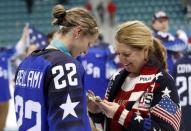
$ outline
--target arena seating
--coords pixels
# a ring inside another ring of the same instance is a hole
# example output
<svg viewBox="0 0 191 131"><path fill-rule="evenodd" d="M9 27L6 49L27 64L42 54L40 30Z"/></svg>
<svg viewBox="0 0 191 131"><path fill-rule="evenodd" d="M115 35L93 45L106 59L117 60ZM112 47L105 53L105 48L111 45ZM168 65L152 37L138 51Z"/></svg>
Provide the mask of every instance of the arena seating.
<svg viewBox="0 0 191 131"><path fill-rule="evenodd" d="M57 0L34 0L34 3L31 15L27 13L27 9L24 0L2 0L0 3L0 47L5 46L11 46L15 44L19 39L21 36L24 25L28 22L46 34L52 30L54 30L53 26L51 26L51 11L52 7L56 4ZM66 6L67 9L71 6L82 5L84 5L85 0L69 0L69 2Z"/></svg>
<svg viewBox="0 0 191 131"><path fill-rule="evenodd" d="M118 0L114 0L118 7L117 15L118 19L119 22L123 22L129 20L133 20L137 19L146 22L146 24L151 25L152 17L154 13L155 12L161 10L165 11L169 16L170 18L170 32L174 34L177 29L182 29L186 31L186 32L190 32L190 28L187 28L190 26L190 22L187 18L183 13L182 4L180 0L138 0L120 0L120 3Z"/></svg>
<svg viewBox="0 0 191 131"><path fill-rule="evenodd" d="M21 35L24 26L27 21L36 27L42 32L47 33L54 29L51 25L51 8L56 4L57 0L34 0L33 12L29 15L26 8L25 1L23 0L2 0L0 3L0 46L10 45L11 46L15 44L19 39ZM166 11L170 18L170 32L174 32L178 29L182 29L186 31L186 32L190 32L191 28L190 23L185 16L182 11L182 6L180 0L114 0L118 7L117 14L117 18L118 22L123 22L129 20L133 20L138 19L146 22L149 26L151 23L152 16L155 11L162 10ZM84 5L87 0L68 0L67 8L74 6Z"/></svg>

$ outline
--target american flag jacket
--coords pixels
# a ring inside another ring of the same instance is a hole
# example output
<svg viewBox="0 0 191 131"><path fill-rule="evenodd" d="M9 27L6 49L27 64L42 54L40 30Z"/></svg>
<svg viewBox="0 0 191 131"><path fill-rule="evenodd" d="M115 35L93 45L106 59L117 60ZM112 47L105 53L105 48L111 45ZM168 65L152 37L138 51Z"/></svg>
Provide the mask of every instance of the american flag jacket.
<svg viewBox="0 0 191 131"><path fill-rule="evenodd" d="M102 113L96 114L89 113L90 116L95 126L99 130L110 131L112 130L131 131L179 131L180 124L181 114L179 103L179 99L177 91L173 78L165 71L161 67L159 63L156 58L150 60L142 69L137 82L134 88L129 92L125 92L121 91L121 87L129 73L125 69L120 71L120 72L113 76L108 87L106 94L106 99L111 102L116 102L120 105L116 112L115 112L114 116L112 120L108 118ZM121 95L121 101L124 100L120 104L119 101L116 101L116 97ZM129 98L125 101L124 98ZM119 128L115 128L118 126Z"/></svg>

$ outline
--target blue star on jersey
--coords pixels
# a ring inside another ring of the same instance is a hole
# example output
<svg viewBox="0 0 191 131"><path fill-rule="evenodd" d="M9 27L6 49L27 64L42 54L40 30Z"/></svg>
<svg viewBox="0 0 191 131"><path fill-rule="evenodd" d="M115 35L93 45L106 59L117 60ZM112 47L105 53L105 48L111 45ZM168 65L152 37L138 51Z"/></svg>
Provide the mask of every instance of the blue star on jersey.
<svg viewBox="0 0 191 131"><path fill-rule="evenodd" d="M76 113L74 109L80 102L72 102L69 93L67 97L66 103L61 105L60 108L61 108L65 111L64 112L62 119L63 120L70 114L74 116L75 117L77 117Z"/></svg>

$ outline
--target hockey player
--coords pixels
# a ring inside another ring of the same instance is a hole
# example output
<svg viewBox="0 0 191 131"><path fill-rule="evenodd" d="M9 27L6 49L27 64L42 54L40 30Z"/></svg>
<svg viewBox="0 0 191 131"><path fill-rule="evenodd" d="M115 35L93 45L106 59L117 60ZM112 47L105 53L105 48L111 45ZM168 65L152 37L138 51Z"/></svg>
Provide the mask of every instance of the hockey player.
<svg viewBox="0 0 191 131"><path fill-rule="evenodd" d="M62 130L73 131L77 130L84 131L91 131L87 114L86 97L85 90L83 84L84 69L75 58L82 53L86 52L90 44L95 42L97 38L98 30L97 24L93 17L85 10L80 8L74 8L67 10L64 9L64 6L60 5L56 5L53 9L53 19L52 23L59 26L60 28L51 42L49 46L45 49L41 50L37 50L31 53L20 65L17 71L15 79L15 90L14 95L16 112L17 120L19 131L27 130L44 131L64 131Z"/></svg>

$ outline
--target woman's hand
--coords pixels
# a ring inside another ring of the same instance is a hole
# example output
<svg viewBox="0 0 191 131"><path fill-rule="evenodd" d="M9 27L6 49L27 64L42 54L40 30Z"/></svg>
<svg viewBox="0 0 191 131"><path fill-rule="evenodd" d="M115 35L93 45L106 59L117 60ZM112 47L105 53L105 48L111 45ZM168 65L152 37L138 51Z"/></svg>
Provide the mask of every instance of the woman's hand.
<svg viewBox="0 0 191 131"><path fill-rule="evenodd" d="M88 103L88 111L94 114L99 113L101 113L102 112L98 105L97 105L101 100L101 98L97 96L95 96L93 92L89 90L88 91L87 95Z"/></svg>
<svg viewBox="0 0 191 131"><path fill-rule="evenodd" d="M114 102L109 102L106 100L104 100L102 101L98 103L97 103L99 107L104 113L108 118L113 118L115 113L119 107L119 104L118 104Z"/></svg>
<svg viewBox="0 0 191 131"><path fill-rule="evenodd" d="M97 106L97 102L90 100L88 100L88 111L94 114L99 113L101 113L102 112L98 105Z"/></svg>

